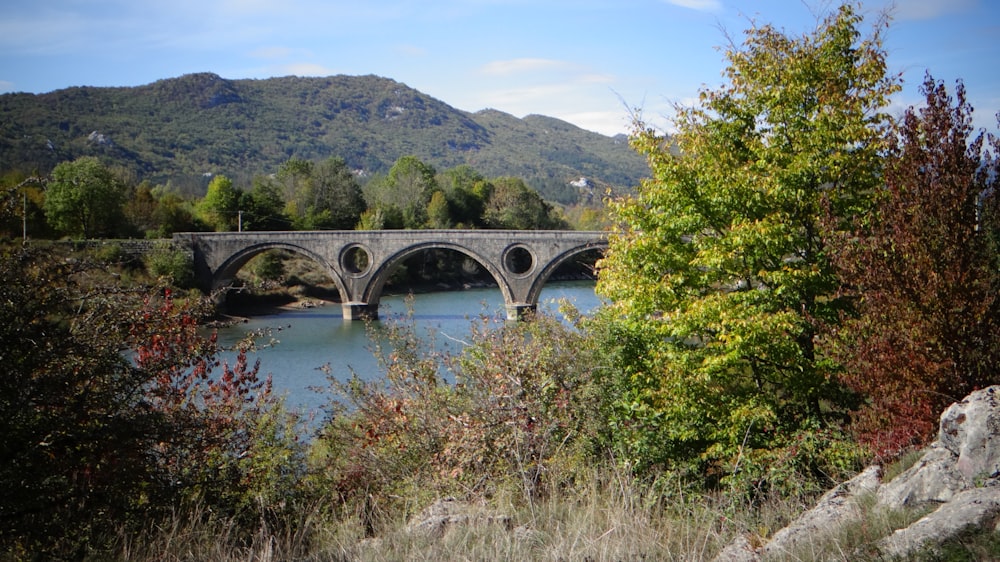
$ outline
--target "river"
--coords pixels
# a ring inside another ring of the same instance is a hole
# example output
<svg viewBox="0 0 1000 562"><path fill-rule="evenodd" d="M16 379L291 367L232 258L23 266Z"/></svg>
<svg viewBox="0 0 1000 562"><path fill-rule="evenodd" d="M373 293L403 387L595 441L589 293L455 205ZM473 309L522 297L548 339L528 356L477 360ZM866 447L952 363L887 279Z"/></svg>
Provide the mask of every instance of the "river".
<svg viewBox="0 0 1000 562"><path fill-rule="evenodd" d="M250 357L261 361L261 374L271 374L275 392L286 396L286 406L318 421L322 416L322 409L331 397L323 391L329 386L323 365L329 365L332 376L340 380L349 378L352 372L365 379L373 379L380 375L364 322L344 322L339 303L313 308L284 311L277 314L255 317L246 322L217 330L220 345L230 347L252 332L269 329L270 336L259 341L265 342L273 338L274 344L259 349ZM457 351L470 332L471 323L483 315L503 323L505 312L503 299L497 287L453 291L436 292L414 295L411 300L415 330L442 351ZM566 300L585 313L593 311L601 304L594 292L594 283L585 281L547 283L539 301L539 311L558 315L559 302ZM409 309L404 295L385 295L381 300L379 313L383 322L405 315ZM230 360L233 354L226 353L222 357Z"/></svg>

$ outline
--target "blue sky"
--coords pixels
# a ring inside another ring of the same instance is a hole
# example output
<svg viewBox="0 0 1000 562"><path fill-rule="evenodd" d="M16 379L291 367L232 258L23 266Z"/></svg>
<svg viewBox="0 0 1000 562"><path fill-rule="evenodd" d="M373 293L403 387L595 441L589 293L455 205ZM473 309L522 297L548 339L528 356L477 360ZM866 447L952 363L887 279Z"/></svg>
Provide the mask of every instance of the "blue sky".
<svg viewBox="0 0 1000 562"><path fill-rule="evenodd" d="M214 72L226 78L264 78L276 76L377 75L395 79L462 110L498 109L522 117L530 113L554 116L607 135L629 131L628 108L640 108L645 119L668 130L673 104L692 101L700 88L720 86L725 62L721 49L729 36L739 41L753 18L797 35L814 29L818 18L840 4L829 0L123 0L7 0L0 4L0 92L46 92L72 86L133 86L194 72ZM962 78L979 127L997 130L995 114L1000 110L1000 2L993 0L897 0L886 42L890 71L903 73L906 89L895 99L896 111L922 101L917 89L927 69L950 86ZM891 0L865 0L862 11L874 18Z"/></svg>

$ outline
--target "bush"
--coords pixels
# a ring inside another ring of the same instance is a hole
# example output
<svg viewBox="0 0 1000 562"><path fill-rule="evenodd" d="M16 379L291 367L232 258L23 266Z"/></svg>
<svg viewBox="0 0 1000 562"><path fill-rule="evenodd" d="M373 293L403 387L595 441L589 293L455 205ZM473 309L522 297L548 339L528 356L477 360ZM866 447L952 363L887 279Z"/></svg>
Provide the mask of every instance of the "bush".
<svg viewBox="0 0 1000 562"><path fill-rule="evenodd" d="M530 502L572 481L591 456L600 397L593 391L591 373L599 361L584 335L552 318L538 315L529 321L493 327L485 319L474 326L471 339L457 357L431 351L408 324L387 324L377 335L376 354L385 369L385 379L367 382L355 377L345 383L333 382L334 391L343 401L331 405L331 418L322 435L323 453L320 458L328 485L364 520L371 533L393 515L430 496L457 495L485 498L504 490ZM454 377L453 383L446 380L445 372Z"/></svg>
<svg viewBox="0 0 1000 562"><path fill-rule="evenodd" d="M190 255L184 251L172 249L168 247L162 247L156 249L146 257L146 267L153 276L167 278L175 286L179 288L191 288L194 284L194 274L193 265Z"/></svg>
<svg viewBox="0 0 1000 562"><path fill-rule="evenodd" d="M80 558L89 553L100 553L116 531L134 529L193 505L203 505L214 515L232 520L242 534L251 532L263 522L278 528L297 497L304 461L293 418L288 417L270 389L270 381L259 377L257 366L249 364L242 350L233 366L218 363L215 339L201 336L196 320L202 310L177 306L168 297L145 300L148 289L89 285L90 273L82 262L57 261L44 253L26 248L8 251L0 257L0 357L7 372L0 379L0 484L7 491L0 502L0 552L19 558Z"/></svg>

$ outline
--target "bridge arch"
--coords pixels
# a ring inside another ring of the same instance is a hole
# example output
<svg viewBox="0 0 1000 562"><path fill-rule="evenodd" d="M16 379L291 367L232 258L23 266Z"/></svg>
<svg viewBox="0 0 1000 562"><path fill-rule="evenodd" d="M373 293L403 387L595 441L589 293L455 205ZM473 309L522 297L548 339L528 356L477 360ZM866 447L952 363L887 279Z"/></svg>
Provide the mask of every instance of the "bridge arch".
<svg viewBox="0 0 1000 562"><path fill-rule="evenodd" d="M454 243L435 241L419 242L407 247L403 248L386 258L372 275L372 281L365 289L363 296L365 301L377 306L385 285L392 274L399 265L407 259L423 251L439 249L450 250L457 252L473 260L481 267L486 270L497 283L503 295L505 302L509 302L513 297L511 290L502 273L488 258L464 246Z"/></svg>
<svg viewBox="0 0 1000 562"><path fill-rule="evenodd" d="M214 293L225 286L234 279L237 273L253 258L269 250L287 250L304 256L314 261L329 275L336 285L339 293L342 297L347 294L344 282L338 270L331 266L326 257L299 245L280 242L262 242L255 244L249 245L235 252L219 265L214 274L211 283L211 292Z"/></svg>
<svg viewBox="0 0 1000 562"><path fill-rule="evenodd" d="M585 253L597 250L593 245L581 245L576 247L569 249L548 261L542 265L541 269L534 278L532 283L528 291L527 299L529 302L537 304L545 284L554 272L561 266L569 262L575 257Z"/></svg>
<svg viewBox="0 0 1000 562"><path fill-rule="evenodd" d="M204 291L211 293L230 280L253 256L270 249L286 249L303 255L317 262L333 279L341 296L344 319L377 318L379 300L389 275L403 260L423 250L440 249L456 251L479 264L495 279L503 295L509 319L518 319L525 310L535 310L542 287L555 269L575 256L591 249L604 250L607 246L606 233L575 231L447 230L388 230L384 231L333 231L178 233L174 235L174 243L189 246L194 262L196 278Z"/></svg>

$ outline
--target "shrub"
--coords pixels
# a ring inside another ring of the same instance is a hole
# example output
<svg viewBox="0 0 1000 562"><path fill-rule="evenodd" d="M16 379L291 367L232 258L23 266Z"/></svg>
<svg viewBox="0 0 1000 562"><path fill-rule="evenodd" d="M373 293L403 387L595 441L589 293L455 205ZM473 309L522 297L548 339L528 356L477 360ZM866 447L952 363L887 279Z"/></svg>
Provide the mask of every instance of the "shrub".
<svg viewBox="0 0 1000 562"><path fill-rule="evenodd" d="M156 249L146 257L146 265L151 274L169 279L174 286L181 288L191 288L194 283L194 273L192 260L188 253L168 247L162 247Z"/></svg>
<svg viewBox="0 0 1000 562"><path fill-rule="evenodd" d="M324 431L322 461L328 483L364 520L371 531L386 517L429 495L455 494L484 498L505 489L530 502L557 487L570 483L592 453L592 432L600 399L592 386L591 370L599 363L585 335L551 317L537 316L529 321L495 327L484 319L473 326L471 339L457 356L436 353L406 324L388 324L377 335L376 354L385 370L385 379L367 382L355 377L343 384L334 382L334 391L344 402L332 408L331 419Z"/></svg>

